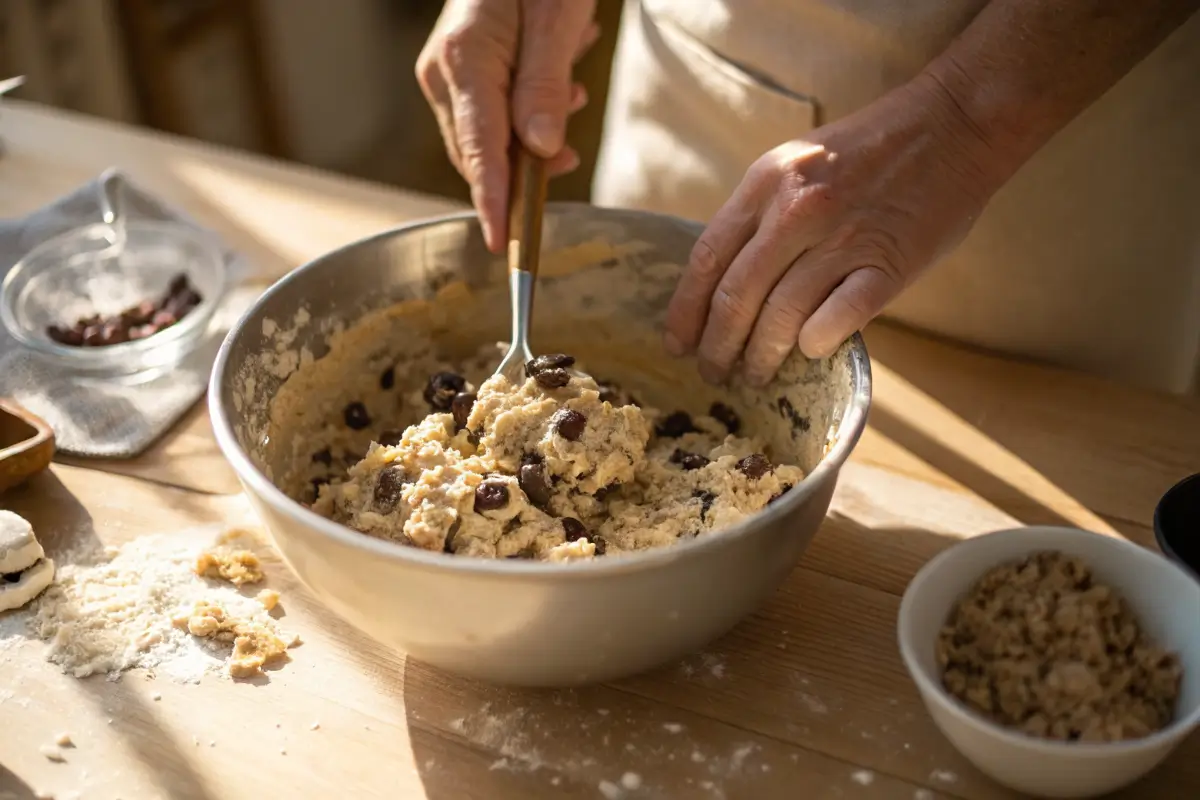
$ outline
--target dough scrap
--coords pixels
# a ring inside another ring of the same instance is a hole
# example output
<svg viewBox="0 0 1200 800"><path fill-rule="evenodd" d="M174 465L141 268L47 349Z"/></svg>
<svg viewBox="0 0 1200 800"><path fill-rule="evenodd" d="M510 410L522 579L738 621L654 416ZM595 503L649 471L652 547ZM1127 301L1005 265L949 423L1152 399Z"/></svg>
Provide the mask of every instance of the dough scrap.
<svg viewBox="0 0 1200 800"><path fill-rule="evenodd" d="M241 586L245 584L261 582L265 577L258 558L252 551L220 545L202 553L198 556L194 569L195 573L202 577L227 580L237 586Z"/></svg>
<svg viewBox="0 0 1200 800"><path fill-rule="evenodd" d="M1000 724L1036 737L1068 741L1111 742L1146 737L1171 723L1180 690L1182 669L1178 656L1157 645L1143 632L1135 615L1120 594L1097 580L1082 560L1049 550L988 571L956 606L940 633L935 650L944 687L967 706Z"/></svg>
<svg viewBox="0 0 1200 800"><path fill-rule="evenodd" d="M264 667L287 658L289 643L283 640L272 626L260 620L241 618L229 615L221 605L207 601L197 601L193 607L176 615L173 621L176 626L184 628L194 636L231 644L233 648L228 663L229 674L235 678L249 678L261 675Z"/></svg>

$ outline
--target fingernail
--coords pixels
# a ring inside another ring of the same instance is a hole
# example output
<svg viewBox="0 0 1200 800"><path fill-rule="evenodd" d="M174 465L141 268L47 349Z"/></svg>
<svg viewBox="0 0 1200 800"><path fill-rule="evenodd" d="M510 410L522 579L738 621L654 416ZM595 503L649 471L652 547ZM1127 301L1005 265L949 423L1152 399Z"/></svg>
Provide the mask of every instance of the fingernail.
<svg viewBox="0 0 1200 800"><path fill-rule="evenodd" d="M686 352L683 344L673 333L667 332L663 336L663 340L664 346L668 353L675 357L681 357Z"/></svg>
<svg viewBox="0 0 1200 800"><path fill-rule="evenodd" d="M552 116L546 113L539 113L531 116L526 128L526 141L533 149L538 150L543 157L550 157L556 154L562 146L558 129Z"/></svg>

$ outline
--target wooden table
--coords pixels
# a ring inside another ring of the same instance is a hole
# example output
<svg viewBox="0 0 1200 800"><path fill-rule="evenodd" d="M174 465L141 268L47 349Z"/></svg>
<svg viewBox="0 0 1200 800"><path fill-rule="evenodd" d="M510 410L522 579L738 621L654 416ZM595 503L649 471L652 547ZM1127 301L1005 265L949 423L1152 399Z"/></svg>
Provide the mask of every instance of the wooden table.
<svg viewBox="0 0 1200 800"><path fill-rule="evenodd" d="M935 730L899 660L893 632L899 597L919 565L955 540L1019 523L1071 523L1154 546L1149 524L1154 503L1175 480L1200 467L1200 402L1123 389L1075 375L978 354L877 325L867 335L877 377L871 425L844 474L827 521L801 565L770 603L704 652L636 679L574 691L516 691L489 687L443 674L377 646L324 610L284 569L273 564L269 580L284 592L288 623L307 643L263 686L212 679L192 686L130 673L118 682L72 679L36 657L0 656L0 790L84 798L421 797L441 799L564 797L859 798L1001 798L1013 796L973 770ZM263 281L348 240L407 220L449 210L444 202L14 103L0 117L10 155L0 160L0 216L24 214L116 164L151 191L188 210L254 259ZM250 511L211 436L202 405L151 451L134 461L65 461L0 501L25 516L57 546L78 535L118 544L141 535L244 518ZM1164 766L1122 798L1200 797L1200 737L1193 736ZM37 750L65 729L78 742L63 765L49 762Z"/></svg>

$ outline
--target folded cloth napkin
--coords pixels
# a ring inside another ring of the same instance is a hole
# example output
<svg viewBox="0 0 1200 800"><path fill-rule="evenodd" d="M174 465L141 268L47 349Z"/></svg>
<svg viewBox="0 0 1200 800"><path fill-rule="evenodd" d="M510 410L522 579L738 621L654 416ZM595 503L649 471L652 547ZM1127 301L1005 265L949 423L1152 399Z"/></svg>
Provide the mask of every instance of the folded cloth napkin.
<svg viewBox="0 0 1200 800"><path fill-rule="evenodd" d="M119 376L82 376L23 346L0 327L0 396L7 396L43 419L54 429L59 450L76 456L131 457L138 455L175 423L204 393L215 356L225 332L245 304L245 293L229 290L217 311L207 339L169 371ZM101 221L101 193L107 178L109 191L116 193L120 210L125 219L167 221L201 230L200 226L132 184L128 178L111 169L83 187L20 220L0 220L0 280L32 247L68 230ZM250 272L246 264L236 253L222 245L227 268L227 286L233 287Z"/></svg>

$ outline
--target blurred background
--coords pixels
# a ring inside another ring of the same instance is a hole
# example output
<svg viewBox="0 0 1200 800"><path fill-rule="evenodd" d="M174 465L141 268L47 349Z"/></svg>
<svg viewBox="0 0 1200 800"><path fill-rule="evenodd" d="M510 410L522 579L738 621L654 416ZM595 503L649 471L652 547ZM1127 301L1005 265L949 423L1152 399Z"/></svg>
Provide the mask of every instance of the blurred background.
<svg viewBox="0 0 1200 800"><path fill-rule="evenodd" d="M140 125L415 190L466 200L466 187L446 159L435 122L413 77L414 62L441 8L440 0L0 0L0 78L23 74L28 82L12 96L96 116ZM576 69L576 79L587 87L590 105L572 119L569 139L583 158L580 170L551 183L551 197L564 200L587 200L600 134L611 60L622 2L599 0L597 15L604 35Z"/></svg>

